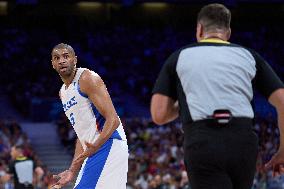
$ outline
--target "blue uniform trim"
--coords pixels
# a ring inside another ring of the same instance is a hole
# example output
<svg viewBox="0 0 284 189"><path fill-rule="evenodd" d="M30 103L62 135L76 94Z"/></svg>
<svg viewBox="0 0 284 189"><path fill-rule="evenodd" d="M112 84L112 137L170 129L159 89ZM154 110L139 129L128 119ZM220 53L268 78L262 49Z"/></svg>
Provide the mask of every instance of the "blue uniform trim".
<svg viewBox="0 0 284 189"><path fill-rule="evenodd" d="M91 103L91 105L92 109L97 121L99 131L102 131L103 127L105 123L105 119L98 111L95 106ZM110 138L122 140L122 139L117 130L115 130L111 136Z"/></svg>
<svg viewBox="0 0 284 189"><path fill-rule="evenodd" d="M98 128L101 132L105 123L105 118L101 115L93 104L92 102L91 105L91 106L94 114L96 118L96 120L98 124Z"/></svg>
<svg viewBox="0 0 284 189"><path fill-rule="evenodd" d="M87 94L83 93L80 89L80 86L78 81L77 86L77 90L81 96L86 97L84 98L88 98Z"/></svg>
<svg viewBox="0 0 284 189"><path fill-rule="evenodd" d="M113 142L113 140L112 139L108 139L95 154L88 158L83 171L82 177L79 183L75 188L76 189L95 189L102 172L110 152Z"/></svg>
<svg viewBox="0 0 284 189"><path fill-rule="evenodd" d="M122 139L117 130L115 130L110 138L121 140L122 140Z"/></svg>

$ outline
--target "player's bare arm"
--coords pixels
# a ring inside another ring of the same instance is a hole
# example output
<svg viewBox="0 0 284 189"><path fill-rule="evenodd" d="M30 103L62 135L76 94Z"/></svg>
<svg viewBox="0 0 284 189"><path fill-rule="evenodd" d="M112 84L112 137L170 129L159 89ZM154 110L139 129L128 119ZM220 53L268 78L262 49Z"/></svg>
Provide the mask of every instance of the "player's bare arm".
<svg viewBox="0 0 284 189"><path fill-rule="evenodd" d="M278 151L266 165L266 168L273 168L273 176L277 176L280 174L284 173L284 128L284 89L278 89L270 95L269 100L270 103L276 108L278 117L278 125L280 132L280 145Z"/></svg>
<svg viewBox="0 0 284 189"><path fill-rule="evenodd" d="M100 135L96 141L92 144L85 142L87 149L73 162L76 164L82 164L83 160L96 152L111 136L115 130L116 130L120 123L118 116L115 110L109 94L105 85L103 81L100 76L91 72L87 70L82 74L79 82L81 91L86 94L100 113L106 120L102 131Z"/></svg>
<svg viewBox="0 0 284 189"><path fill-rule="evenodd" d="M53 188L60 188L64 186L73 180L75 176L78 172L81 166L81 164L78 164L74 165L74 162L79 155L83 152L83 148L78 138L76 141L74 156L71 165L69 169L62 172L56 175L53 175L53 178L57 180L53 186ZM59 97L61 100L61 95L59 91Z"/></svg>
<svg viewBox="0 0 284 189"><path fill-rule="evenodd" d="M70 170L76 174L77 174L77 173L79 170L81 166L82 165L75 166L73 162L77 159L80 154L83 153L84 150L83 149L81 142L80 143L79 139L77 139L75 149L73 160L69 170Z"/></svg>
<svg viewBox="0 0 284 189"><path fill-rule="evenodd" d="M153 121L157 124L160 125L167 123L176 119L178 116L179 107L177 101L175 101L171 98L167 96L160 94L155 94L152 96L151 103L151 113Z"/></svg>
<svg viewBox="0 0 284 189"><path fill-rule="evenodd" d="M54 179L58 179L58 181L52 186L55 188L60 188L64 186L73 180L78 172L81 166L81 164L74 164L74 162L78 156L82 153L83 153L83 148L79 139L77 139L75 149L73 160L69 169L64 171L65 172L60 173L57 175L53 175Z"/></svg>

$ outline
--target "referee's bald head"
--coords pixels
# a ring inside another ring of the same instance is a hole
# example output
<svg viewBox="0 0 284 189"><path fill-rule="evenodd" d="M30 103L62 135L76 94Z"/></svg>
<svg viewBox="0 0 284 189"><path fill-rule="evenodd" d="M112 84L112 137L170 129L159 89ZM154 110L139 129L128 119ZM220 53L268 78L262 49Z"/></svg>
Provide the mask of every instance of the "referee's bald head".
<svg viewBox="0 0 284 189"><path fill-rule="evenodd" d="M231 17L231 13L229 9L224 6L224 5L216 3L215 3L204 6L198 14L197 23L203 24L202 25L204 28L205 32L217 30L229 30L230 28Z"/></svg>

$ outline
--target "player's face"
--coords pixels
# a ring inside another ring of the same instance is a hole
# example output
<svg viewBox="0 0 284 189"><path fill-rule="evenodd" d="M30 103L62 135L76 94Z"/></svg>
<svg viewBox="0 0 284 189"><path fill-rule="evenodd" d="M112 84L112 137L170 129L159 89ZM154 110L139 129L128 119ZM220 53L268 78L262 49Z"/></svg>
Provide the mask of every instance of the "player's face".
<svg viewBox="0 0 284 189"><path fill-rule="evenodd" d="M54 49L52 53L52 64L54 69L63 77L67 77L71 76L75 68L75 66L77 62L77 57L72 53L67 50L69 49Z"/></svg>

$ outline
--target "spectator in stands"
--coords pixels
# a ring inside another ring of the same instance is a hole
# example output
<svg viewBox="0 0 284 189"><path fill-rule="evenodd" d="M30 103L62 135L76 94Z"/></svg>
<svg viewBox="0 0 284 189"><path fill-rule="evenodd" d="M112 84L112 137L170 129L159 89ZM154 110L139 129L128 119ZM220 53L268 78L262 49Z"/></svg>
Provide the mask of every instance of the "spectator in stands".
<svg viewBox="0 0 284 189"><path fill-rule="evenodd" d="M11 182L13 182L15 177L8 173L9 169L8 162L14 162L13 157L11 160L10 151L12 153L11 146L17 146L17 142L22 147L22 151L23 157L26 157L28 159L33 159L36 164L41 166L42 164L38 157L33 150L28 137L22 130L20 126L17 122L13 121L5 121L1 120L0 123L0 141L2 141L1 145L5 151L1 151L0 156L1 159L0 164L0 186L11 188L12 187ZM36 173L33 178L33 181L35 189L43 189L52 184L51 180L47 179L49 173L47 168L43 170L39 167L34 170L34 173Z"/></svg>

